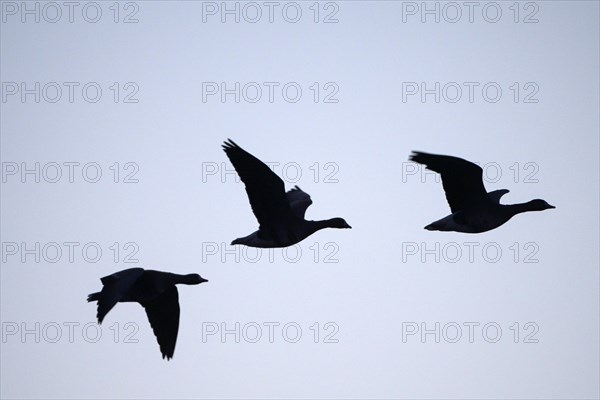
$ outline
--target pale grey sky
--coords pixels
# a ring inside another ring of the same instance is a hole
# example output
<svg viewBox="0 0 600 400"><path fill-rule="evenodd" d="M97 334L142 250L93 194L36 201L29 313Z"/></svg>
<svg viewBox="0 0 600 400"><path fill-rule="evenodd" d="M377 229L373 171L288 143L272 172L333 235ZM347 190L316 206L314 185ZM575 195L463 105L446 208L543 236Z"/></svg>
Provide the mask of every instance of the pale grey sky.
<svg viewBox="0 0 600 400"><path fill-rule="evenodd" d="M594 1L476 2L472 9L462 3L422 2L365 1L244 3L187 1L81 2L75 4L2 1L1 34L2 261L0 291L2 325L0 391L1 398L263 398L267 397L436 398L599 398L599 260L598 3ZM270 161L289 189L296 184L312 196L308 219L344 217L353 230L322 230L291 249L256 252L227 244L257 229L244 191L220 146L228 136L263 161ZM426 231L422 227L450 213L439 181L407 161L411 150L456 155L485 166L487 190L509 189L504 204L543 198L557 209L520 215L497 229L480 235ZM174 360L164 362L142 307L119 303L108 315L96 339L95 306L85 302L87 294L101 289L100 277L132 266L183 273L197 272L210 281L204 285L180 287L181 322Z"/></svg>

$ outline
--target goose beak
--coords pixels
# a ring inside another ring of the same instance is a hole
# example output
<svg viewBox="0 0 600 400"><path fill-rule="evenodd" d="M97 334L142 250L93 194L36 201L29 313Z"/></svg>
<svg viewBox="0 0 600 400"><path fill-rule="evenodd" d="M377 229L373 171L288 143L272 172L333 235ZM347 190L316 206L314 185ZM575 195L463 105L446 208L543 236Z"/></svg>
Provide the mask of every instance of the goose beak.
<svg viewBox="0 0 600 400"><path fill-rule="evenodd" d="M352 228L347 222L344 227L345 228L352 229Z"/></svg>
<svg viewBox="0 0 600 400"><path fill-rule="evenodd" d="M208 282L208 280L203 278L200 278L200 283Z"/></svg>
<svg viewBox="0 0 600 400"><path fill-rule="evenodd" d="M549 204L548 203L549 209L555 209L556 207Z"/></svg>

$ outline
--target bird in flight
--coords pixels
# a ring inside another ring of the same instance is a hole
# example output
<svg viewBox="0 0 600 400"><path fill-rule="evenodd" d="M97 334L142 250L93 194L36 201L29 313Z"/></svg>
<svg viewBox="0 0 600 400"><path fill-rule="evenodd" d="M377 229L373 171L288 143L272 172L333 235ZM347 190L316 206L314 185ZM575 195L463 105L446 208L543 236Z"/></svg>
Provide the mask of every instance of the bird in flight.
<svg viewBox="0 0 600 400"><path fill-rule="evenodd" d="M426 226L425 229L435 231L453 231L467 233L481 233L497 228L517 214L530 211L539 211L556 208L543 200L537 199L524 203L506 205L500 203L500 198L510 191L506 189L496 190L488 193L485 189L482 176L483 170L477 165L461 158L413 151L409 160L425 165L429 170L437 172L441 175L444 191L451 210L451 214Z"/></svg>
<svg viewBox="0 0 600 400"><path fill-rule="evenodd" d="M297 186L286 192L283 180L279 177L264 163L240 147L230 139L225 141L222 147L243 182L245 186L252 210L259 224L259 229L247 236L233 240L231 245L242 244L250 247L267 248L286 247L297 243L319 230L326 228L352 228L344 219L339 217L326 220L312 221L304 219L306 210L312 203L311 197Z"/></svg>
<svg viewBox="0 0 600 400"><path fill-rule="evenodd" d="M100 279L103 285L102 291L88 295L87 302L97 301L97 315L98 323L101 324L108 312L119 302L138 302L143 306L158 342L163 358L172 359L174 352L178 333L180 312L178 297L178 291L175 285L180 284L195 285L208 281L197 274L191 274L183 275L140 268L132 268L117 272Z"/></svg>

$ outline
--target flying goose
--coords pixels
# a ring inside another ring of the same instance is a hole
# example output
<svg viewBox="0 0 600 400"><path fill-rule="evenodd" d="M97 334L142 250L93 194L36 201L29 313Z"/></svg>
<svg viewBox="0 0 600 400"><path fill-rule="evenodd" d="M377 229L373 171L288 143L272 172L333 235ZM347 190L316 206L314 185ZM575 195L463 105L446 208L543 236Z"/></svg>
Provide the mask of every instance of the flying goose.
<svg viewBox="0 0 600 400"><path fill-rule="evenodd" d="M264 163L240 147L230 139L225 141L222 147L243 182L245 186L252 210L259 222L259 230L247 236L233 240L231 245L242 244L250 247L267 248L286 247L297 243L319 230L326 228L352 228L343 218L335 218L317 221L308 221L304 219L306 209L312 204L311 197L297 186L285 193L284 182Z"/></svg>
<svg viewBox="0 0 600 400"><path fill-rule="evenodd" d="M117 302L138 302L143 306L158 342L163 358L172 359L174 352L178 333L180 310L176 284L196 285L208 281L197 274L191 274L183 275L140 268L132 268L117 272L100 279L103 285L102 291L88 295L87 302L97 301L97 317L100 325L108 312L114 307Z"/></svg>
<svg viewBox="0 0 600 400"><path fill-rule="evenodd" d="M427 225L425 229L435 231L454 231L466 233L479 233L495 229L517 214L529 211L539 211L556 208L543 200L537 199L524 203L508 205L500 204L500 198L510 191L506 189L496 190L488 193L484 186L482 176L483 169L475 164L460 158L450 156L430 154L414 151L409 160L425 165L430 170L440 173L445 194L452 213L446 217Z"/></svg>

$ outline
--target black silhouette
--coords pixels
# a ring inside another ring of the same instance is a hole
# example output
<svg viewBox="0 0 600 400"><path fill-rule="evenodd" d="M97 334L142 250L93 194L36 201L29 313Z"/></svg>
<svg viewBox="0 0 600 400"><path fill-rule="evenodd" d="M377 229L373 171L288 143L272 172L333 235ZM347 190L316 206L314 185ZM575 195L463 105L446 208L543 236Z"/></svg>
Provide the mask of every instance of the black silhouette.
<svg viewBox="0 0 600 400"><path fill-rule="evenodd" d="M452 213L446 217L427 225L424 229L440 231L454 231L466 233L479 233L495 229L517 214L529 211L539 211L556 208L543 200L539 199L532 200L526 203L507 205L500 204L500 198L510 190L505 189L487 192L484 186L482 176L482 168L473 163L457 157L424 153L414 151L410 157L412 161L425 165L429 169L441 174L444 191Z"/></svg>
<svg viewBox="0 0 600 400"><path fill-rule="evenodd" d="M180 312L176 284L196 285L208 281L197 274L182 275L139 268L131 268L100 278L103 285L102 291L88 295L87 302L97 301L97 313L98 323L101 324L104 318L117 302L138 302L143 306L158 342L163 358L172 359L174 352L178 333Z"/></svg>
<svg viewBox="0 0 600 400"><path fill-rule="evenodd" d="M264 163L240 147L230 139L224 143L223 148L226 154L244 183L251 207L259 223L259 230L245 237L235 239L231 244L242 244L247 246L263 248L286 247L299 242L319 230L326 228L351 228L343 218L333 218L328 220L314 221L308 221L304 219L305 210L312 204L311 197L297 186L286 193L283 181Z"/></svg>

